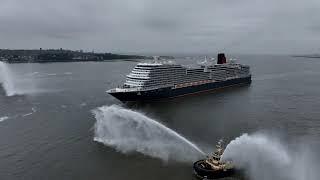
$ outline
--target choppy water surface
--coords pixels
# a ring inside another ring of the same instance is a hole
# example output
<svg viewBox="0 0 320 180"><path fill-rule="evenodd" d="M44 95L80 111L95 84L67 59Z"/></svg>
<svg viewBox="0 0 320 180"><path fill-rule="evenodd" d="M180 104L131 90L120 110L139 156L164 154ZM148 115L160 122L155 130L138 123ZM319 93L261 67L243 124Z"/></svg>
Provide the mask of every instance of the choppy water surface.
<svg viewBox="0 0 320 180"><path fill-rule="evenodd" d="M213 149L216 141L222 137L229 142L233 140L228 146L224 158L233 158L238 165L247 168L249 179L263 179L308 180L319 179L320 121L320 60L314 59L293 58L286 56L236 56L240 62L250 65L253 73L253 82L251 86L233 88L209 94L205 94L152 103L122 105L119 101L106 94L105 90L113 87L122 82L136 62L118 61L96 63L10 64L0 70L8 76L5 80L2 73L1 84L6 83L6 89L0 87L0 179L121 179L192 179L192 160L203 155L197 150L208 152ZM176 60L188 65L195 60L190 58Z"/></svg>

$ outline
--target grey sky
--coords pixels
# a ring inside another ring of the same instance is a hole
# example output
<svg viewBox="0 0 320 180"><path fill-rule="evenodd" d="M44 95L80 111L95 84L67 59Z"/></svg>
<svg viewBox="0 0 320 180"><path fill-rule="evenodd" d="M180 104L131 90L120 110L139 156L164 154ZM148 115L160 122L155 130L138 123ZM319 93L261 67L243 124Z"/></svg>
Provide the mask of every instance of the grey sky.
<svg viewBox="0 0 320 180"><path fill-rule="evenodd" d="M0 0L0 48L62 48L120 52L153 53L207 53L221 51L237 53L313 53L320 52L320 0L186 0L50 0Z"/></svg>

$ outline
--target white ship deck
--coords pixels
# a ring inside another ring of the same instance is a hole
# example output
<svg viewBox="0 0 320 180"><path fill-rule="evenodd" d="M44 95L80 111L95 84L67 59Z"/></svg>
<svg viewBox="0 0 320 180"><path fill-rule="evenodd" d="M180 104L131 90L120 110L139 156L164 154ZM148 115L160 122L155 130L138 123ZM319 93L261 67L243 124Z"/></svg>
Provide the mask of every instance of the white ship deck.
<svg viewBox="0 0 320 180"><path fill-rule="evenodd" d="M212 64L206 63L201 65L193 66L185 66L177 64L170 62L156 61L152 63L138 63L131 72L131 73L126 76L126 81L123 86L118 87L107 91L109 93L124 92L147 91L167 87L178 88L192 86L209 83L230 80L250 76L250 70L249 66L244 65L235 63L230 61L219 64Z"/></svg>

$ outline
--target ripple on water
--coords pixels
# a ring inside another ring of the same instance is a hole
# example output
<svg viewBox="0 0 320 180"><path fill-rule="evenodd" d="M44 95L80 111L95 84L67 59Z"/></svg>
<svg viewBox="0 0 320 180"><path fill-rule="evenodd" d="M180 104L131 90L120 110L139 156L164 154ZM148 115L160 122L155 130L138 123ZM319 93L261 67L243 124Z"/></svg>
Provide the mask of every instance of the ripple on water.
<svg viewBox="0 0 320 180"><path fill-rule="evenodd" d="M4 117L0 117L0 122L4 121L10 118L7 116L2 116Z"/></svg>

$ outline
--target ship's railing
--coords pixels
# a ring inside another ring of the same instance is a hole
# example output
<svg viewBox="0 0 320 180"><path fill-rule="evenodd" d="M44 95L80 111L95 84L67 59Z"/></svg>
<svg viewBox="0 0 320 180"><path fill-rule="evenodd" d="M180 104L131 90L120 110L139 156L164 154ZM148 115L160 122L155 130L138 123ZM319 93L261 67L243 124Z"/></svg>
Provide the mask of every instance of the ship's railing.
<svg viewBox="0 0 320 180"><path fill-rule="evenodd" d="M151 60L147 60L143 62L139 63L139 65L175 65L177 64L176 61L172 60L164 59L155 59Z"/></svg>

